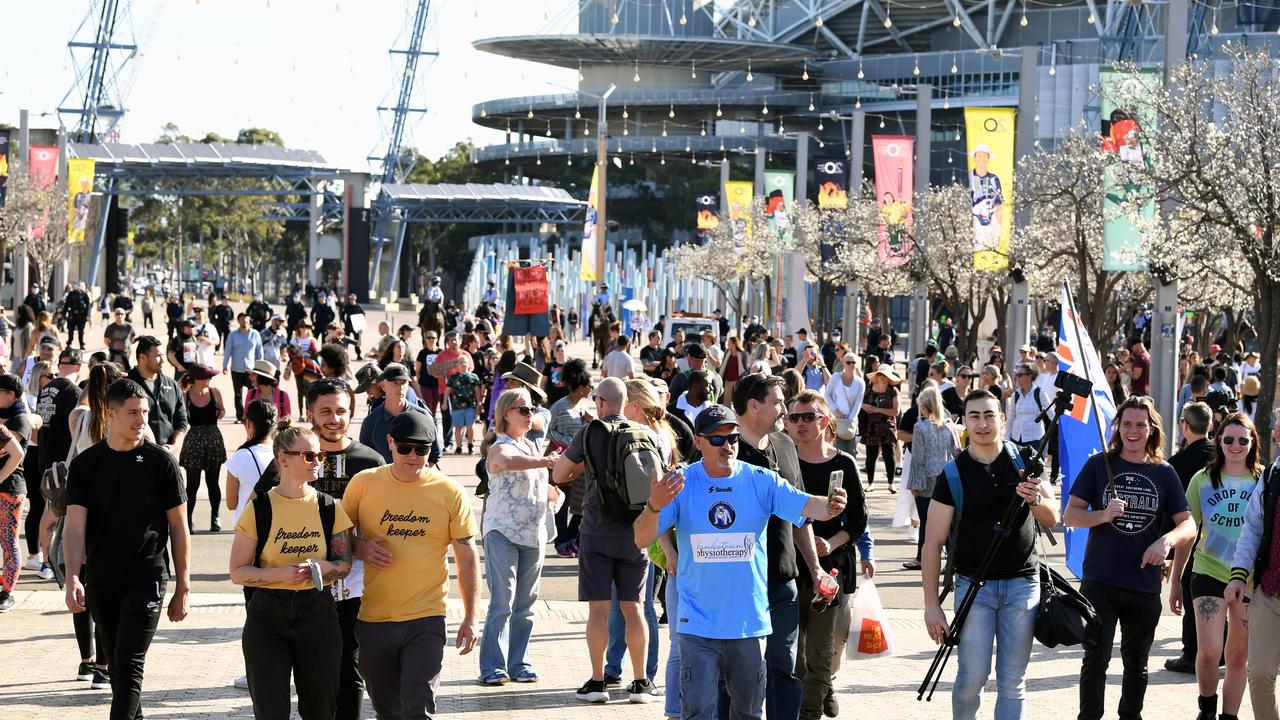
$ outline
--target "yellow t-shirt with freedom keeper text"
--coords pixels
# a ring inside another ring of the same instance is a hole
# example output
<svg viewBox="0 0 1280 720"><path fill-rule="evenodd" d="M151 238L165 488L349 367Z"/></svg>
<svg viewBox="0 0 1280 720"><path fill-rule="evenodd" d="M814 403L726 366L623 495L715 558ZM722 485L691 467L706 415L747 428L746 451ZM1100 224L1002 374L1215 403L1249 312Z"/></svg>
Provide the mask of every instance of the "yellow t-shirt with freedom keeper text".
<svg viewBox="0 0 1280 720"><path fill-rule="evenodd" d="M367 622L399 622L428 617L444 616L449 580L446 553L453 540L478 536L478 528L461 484L440 473L427 470L416 482L401 482L392 475L390 465L359 472L353 477L344 493L342 504L349 517L354 519L360 535L366 542L378 537L386 538L385 547L394 555L390 568L380 569L365 563L365 585L358 618Z"/></svg>
<svg viewBox="0 0 1280 720"><path fill-rule="evenodd" d="M293 499L280 496L274 488L268 494L272 508L271 534L262 551L259 564L263 569L291 566L309 559L324 560L328 555L319 510L317 491L309 488L304 498ZM258 542L255 507L252 502L247 505L236 526L235 530ZM352 528L352 522L340 503L335 503L334 524L331 532L335 535ZM259 587L287 590L307 590L315 587L309 579L303 583L295 584L280 582L267 584Z"/></svg>

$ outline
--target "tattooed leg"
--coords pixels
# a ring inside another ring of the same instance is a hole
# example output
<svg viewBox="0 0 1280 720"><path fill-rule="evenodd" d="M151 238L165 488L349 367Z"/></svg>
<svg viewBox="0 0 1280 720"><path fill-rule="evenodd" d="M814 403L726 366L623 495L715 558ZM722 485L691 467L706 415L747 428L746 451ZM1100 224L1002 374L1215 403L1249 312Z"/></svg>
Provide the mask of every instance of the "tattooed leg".
<svg viewBox="0 0 1280 720"><path fill-rule="evenodd" d="M1205 596L1197 599L1197 611L1199 615L1207 621L1211 620L1220 612L1220 607L1221 599L1209 596Z"/></svg>

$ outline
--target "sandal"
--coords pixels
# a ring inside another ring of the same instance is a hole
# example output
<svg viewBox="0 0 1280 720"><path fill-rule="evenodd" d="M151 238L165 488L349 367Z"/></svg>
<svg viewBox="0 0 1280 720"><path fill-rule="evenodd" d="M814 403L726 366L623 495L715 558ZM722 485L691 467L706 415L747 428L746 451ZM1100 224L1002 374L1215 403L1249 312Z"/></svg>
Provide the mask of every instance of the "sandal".
<svg viewBox="0 0 1280 720"><path fill-rule="evenodd" d="M902 567L907 570L916 571L921 570L921 563L917 561L913 560L902 563Z"/></svg>

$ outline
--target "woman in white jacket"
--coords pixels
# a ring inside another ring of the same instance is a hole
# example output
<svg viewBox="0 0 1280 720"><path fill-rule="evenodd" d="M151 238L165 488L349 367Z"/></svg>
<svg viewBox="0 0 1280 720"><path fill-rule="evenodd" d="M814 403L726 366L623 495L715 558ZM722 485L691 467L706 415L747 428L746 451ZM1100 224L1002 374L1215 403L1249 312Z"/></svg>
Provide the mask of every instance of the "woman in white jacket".
<svg viewBox="0 0 1280 720"><path fill-rule="evenodd" d="M824 395L835 417L836 436L835 445L837 449L853 455L856 449L857 419L866 389L866 384L860 373L860 360L853 352L845 354L841 362L841 371L832 375L824 390Z"/></svg>

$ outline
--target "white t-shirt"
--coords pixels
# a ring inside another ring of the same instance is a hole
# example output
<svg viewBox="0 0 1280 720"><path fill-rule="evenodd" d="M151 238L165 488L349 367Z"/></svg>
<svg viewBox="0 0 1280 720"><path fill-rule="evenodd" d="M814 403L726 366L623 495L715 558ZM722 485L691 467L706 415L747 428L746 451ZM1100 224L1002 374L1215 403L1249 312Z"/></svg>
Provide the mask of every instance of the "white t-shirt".
<svg viewBox="0 0 1280 720"><path fill-rule="evenodd" d="M632 359L627 352L620 350L615 350L606 356L603 363L603 375L606 377L617 377L626 380L634 371L634 367Z"/></svg>
<svg viewBox="0 0 1280 720"><path fill-rule="evenodd" d="M237 503L233 516L232 526L236 524L243 513L256 484L262 473L273 459L273 448L266 444L259 444L251 447L238 449L225 463L228 474L235 476L239 483Z"/></svg>

